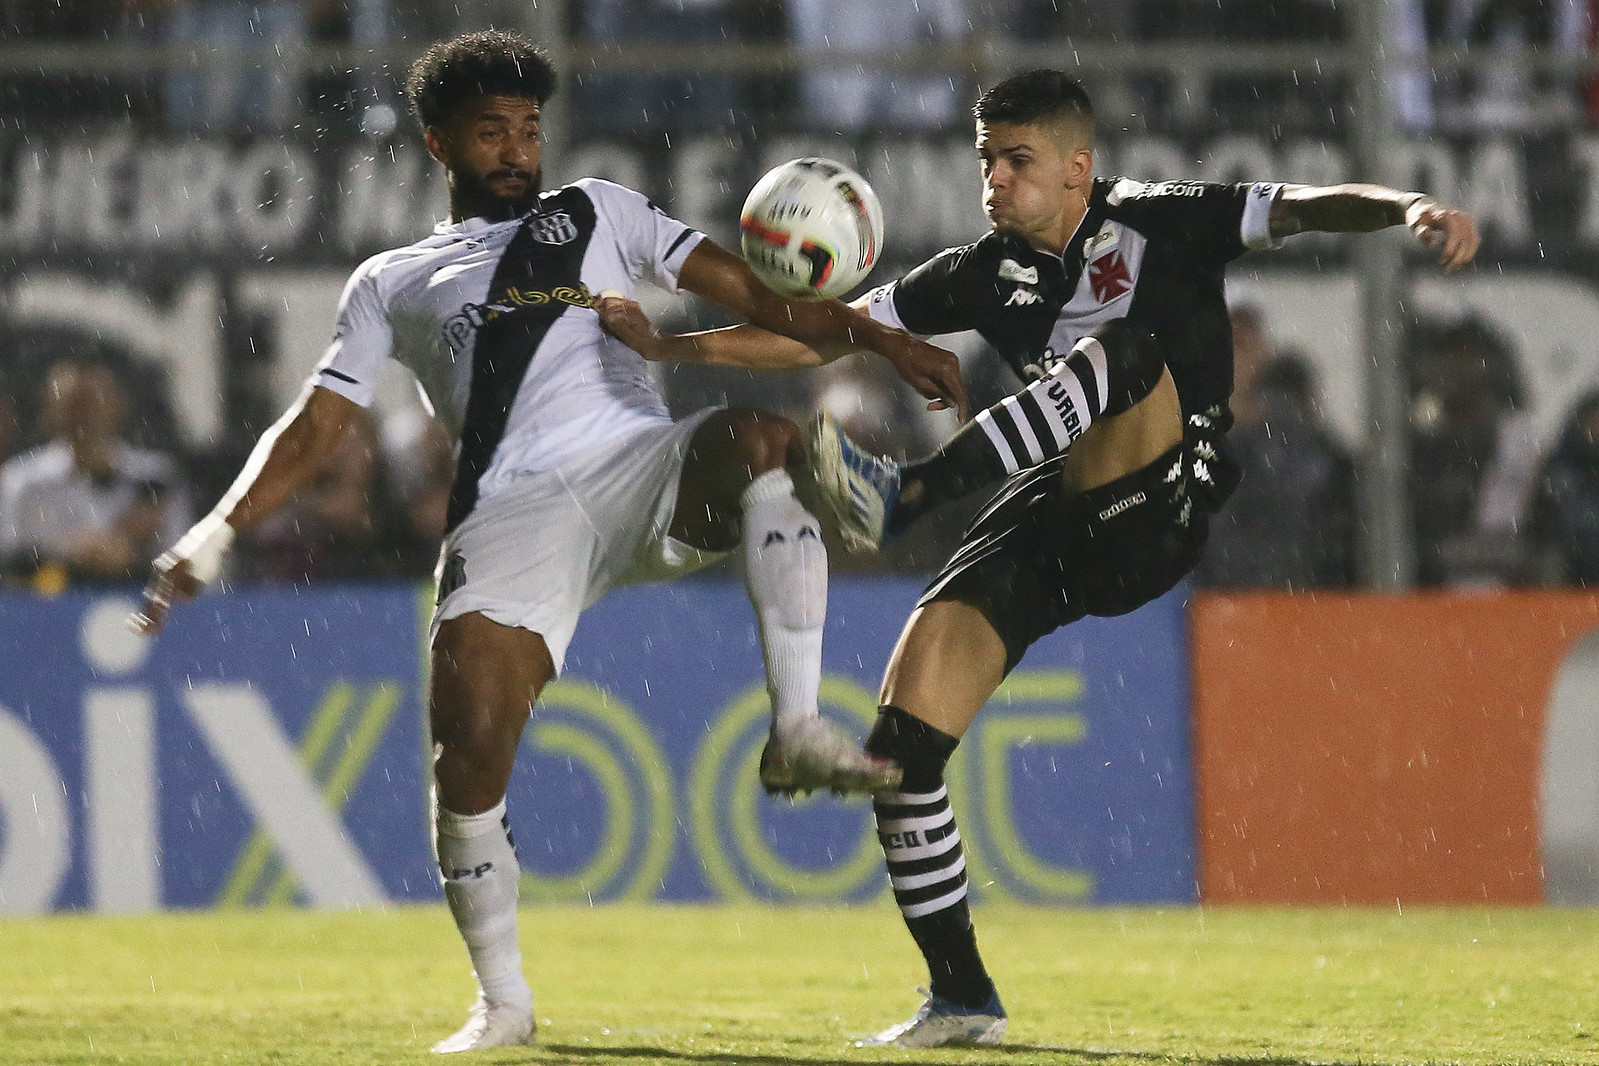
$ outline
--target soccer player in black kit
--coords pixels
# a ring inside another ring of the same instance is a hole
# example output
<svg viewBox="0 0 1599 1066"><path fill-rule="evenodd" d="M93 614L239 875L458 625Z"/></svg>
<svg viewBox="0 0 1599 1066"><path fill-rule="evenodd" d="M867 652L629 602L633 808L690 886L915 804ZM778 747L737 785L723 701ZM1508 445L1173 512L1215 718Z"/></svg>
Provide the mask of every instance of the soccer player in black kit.
<svg viewBox="0 0 1599 1066"><path fill-rule="evenodd" d="M1238 479L1225 447L1232 377L1231 332L1224 297L1224 267L1244 252L1304 231L1363 232L1404 224L1454 271L1473 260L1479 239L1471 218L1425 195L1362 184L1312 187L1268 183L1142 182L1093 176L1093 110L1083 89L1062 71L1034 70L1005 80L985 93L973 109L990 232L971 245L950 249L858 301L876 320L921 336L976 329L1028 385L971 421L930 458L903 466L865 454L824 417L814 424L808 442L823 501L851 550L868 550L930 508L989 484L1004 482L919 601L888 664L868 751L898 761L905 773L899 790L875 794L874 809L897 904L931 971L931 993L913 1017L862 1043L922 1047L998 1042L1007 1017L979 954L967 902L965 862L943 778L944 766L974 717L1033 641L1082 616L1126 614L1169 590L1190 570L1203 550L1210 515L1222 506ZM799 344L746 327L667 339L650 334L631 308L614 306L601 315L629 344L655 347L657 358L688 358L670 349L690 345L702 361L740 363L758 348L773 365L808 365L836 356L841 350Z"/></svg>

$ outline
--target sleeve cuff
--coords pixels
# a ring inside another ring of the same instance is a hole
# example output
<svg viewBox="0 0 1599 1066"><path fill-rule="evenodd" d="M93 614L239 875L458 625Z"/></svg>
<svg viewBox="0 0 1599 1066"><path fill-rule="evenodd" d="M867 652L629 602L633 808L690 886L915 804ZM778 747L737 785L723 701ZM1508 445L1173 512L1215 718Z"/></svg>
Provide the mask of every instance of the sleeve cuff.
<svg viewBox="0 0 1599 1066"><path fill-rule="evenodd" d="M1252 250L1274 250L1282 247L1285 243L1282 238L1272 238L1270 231L1270 214L1271 208L1284 184L1263 182L1251 185L1247 191L1241 222L1240 237L1245 248Z"/></svg>
<svg viewBox="0 0 1599 1066"><path fill-rule="evenodd" d="M331 364L340 350L339 344L335 343L313 371L308 382L311 386L325 388L363 407L370 407L374 397L374 387L372 383L362 381Z"/></svg>
<svg viewBox="0 0 1599 1066"><path fill-rule="evenodd" d="M682 268L690 254L705 237L704 233L691 229L685 229L669 249L661 264L662 269L659 278L665 288L674 295L679 291L678 280Z"/></svg>
<svg viewBox="0 0 1599 1066"><path fill-rule="evenodd" d="M873 320L890 327L910 332L900 317L895 306L894 297L897 283L891 282L872 289L865 297L865 310Z"/></svg>

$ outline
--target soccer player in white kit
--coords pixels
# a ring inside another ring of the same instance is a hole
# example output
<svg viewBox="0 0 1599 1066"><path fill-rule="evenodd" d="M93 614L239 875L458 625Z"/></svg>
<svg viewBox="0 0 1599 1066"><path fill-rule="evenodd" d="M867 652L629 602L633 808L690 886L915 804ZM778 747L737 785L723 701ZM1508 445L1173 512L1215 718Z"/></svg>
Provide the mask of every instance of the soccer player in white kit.
<svg viewBox="0 0 1599 1066"><path fill-rule="evenodd" d="M880 353L935 406L965 407L955 357L837 302L791 302L765 288L742 261L622 186L590 178L541 194L540 108L554 90L556 74L541 50L516 35L486 30L435 45L413 65L406 88L433 155L449 173L451 220L418 243L377 255L356 269L343 294L334 339L297 402L263 437L223 501L156 561L137 625L147 633L159 629L171 600L190 597L216 574L236 531L256 525L316 474L360 406L370 403L378 369L391 357L411 369L459 446L433 624L429 714L436 755L437 849L448 905L468 948L481 993L465 1027L433 1049L448 1052L528 1043L535 1031L531 992L521 969L516 908L520 869L506 828L505 795L519 740L538 692L558 673L580 612L611 588L690 572L743 543L748 587L762 637L774 726L761 771L767 788L867 791L898 784L898 767L869 755L820 717L816 706L827 577L817 521L797 500L787 467L804 467L800 430L785 419L749 410L710 410L673 422L642 357L604 331L598 308L626 302L641 281L694 292L774 332L813 344L850 341Z"/></svg>

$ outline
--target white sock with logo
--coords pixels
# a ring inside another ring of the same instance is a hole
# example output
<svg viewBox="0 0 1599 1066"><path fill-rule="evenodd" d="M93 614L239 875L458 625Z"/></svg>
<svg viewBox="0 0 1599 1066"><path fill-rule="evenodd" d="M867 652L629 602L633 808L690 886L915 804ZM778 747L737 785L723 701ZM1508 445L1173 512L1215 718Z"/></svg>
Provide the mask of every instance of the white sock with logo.
<svg viewBox="0 0 1599 1066"><path fill-rule="evenodd" d="M532 1006L532 993L521 969L521 955L517 932L517 905L521 872L505 819L506 805L503 799L493 809L476 815L461 815L439 807L437 813L437 850L448 906L468 950L478 980L486 998L493 1003L524 1008Z"/></svg>
<svg viewBox="0 0 1599 1066"><path fill-rule="evenodd" d="M786 471L778 468L759 475L742 494L746 586L755 611L763 648L774 726L817 715L827 591L827 557L816 518L795 498L793 482Z"/></svg>

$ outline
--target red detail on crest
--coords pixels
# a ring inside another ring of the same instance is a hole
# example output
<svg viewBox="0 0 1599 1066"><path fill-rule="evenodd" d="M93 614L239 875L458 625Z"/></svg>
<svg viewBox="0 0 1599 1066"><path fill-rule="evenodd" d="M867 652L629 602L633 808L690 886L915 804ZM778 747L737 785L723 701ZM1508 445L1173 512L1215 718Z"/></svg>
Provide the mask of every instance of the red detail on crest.
<svg viewBox="0 0 1599 1066"><path fill-rule="evenodd" d="M1088 267L1089 278L1096 298L1100 304L1107 303L1133 288L1133 282L1126 263L1118 250L1113 250L1091 262Z"/></svg>

